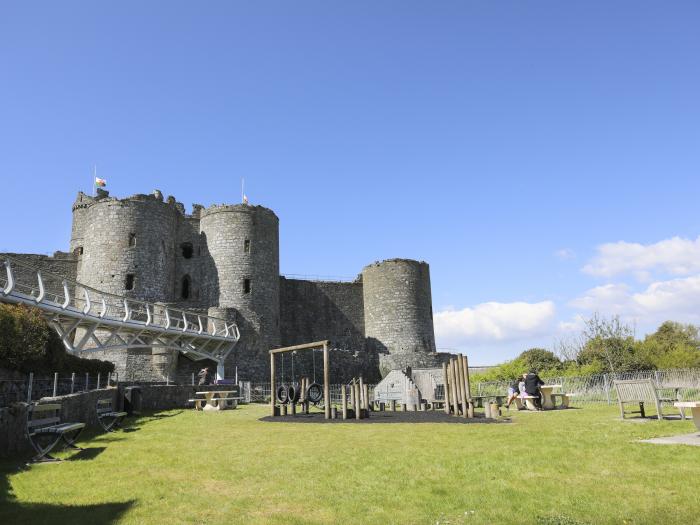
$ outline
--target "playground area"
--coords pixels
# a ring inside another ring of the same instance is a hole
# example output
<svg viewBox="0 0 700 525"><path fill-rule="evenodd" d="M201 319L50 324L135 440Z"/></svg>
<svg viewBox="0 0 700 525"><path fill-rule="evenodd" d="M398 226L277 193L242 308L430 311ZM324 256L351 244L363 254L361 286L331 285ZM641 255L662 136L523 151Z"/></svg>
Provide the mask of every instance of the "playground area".
<svg viewBox="0 0 700 525"><path fill-rule="evenodd" d="M84 450L57 453L64 462L26 467L10 462L1 463L0 522L16 524L175 523L272 523L276 524L337 523L427 524L510 523L520 515L528 523L576 525L597 523L693 523L700 509L696 494L700 468L697 447L652 445L638 440L693 431L692 421L620 419L617 407L601 405L574 410L535 412L511 410L504 424L447 424L439 422L376 424L337 421L331 425L260 421L271 413L269 405L250 404L223 411L174 410L127 418L124 429L111 433L85 433L78 443ZM441 414L457 422L470 420Z"/></svg>

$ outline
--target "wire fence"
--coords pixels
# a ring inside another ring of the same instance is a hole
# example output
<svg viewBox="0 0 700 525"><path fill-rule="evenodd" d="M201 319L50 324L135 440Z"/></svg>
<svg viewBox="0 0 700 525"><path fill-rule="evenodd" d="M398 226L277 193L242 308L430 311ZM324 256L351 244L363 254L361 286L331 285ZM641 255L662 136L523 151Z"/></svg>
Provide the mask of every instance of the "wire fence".
<svg viewBox="0 0 700 525"><path fill-rule="evenodd" d="M613 380L644 379L652 379L665 397L669 397L681 400L700 400L700 369L674 369L670 370L641 371L587 376L546 376L542 378L546 384L560 385L560 391L571 395L571 405L578 405L618 402ZM120 382L116 372L109 375L81 374L59 375L36 377L32 373L23 379L0 380L0 407L5 407L17 402L35 401L45 397L52 397L87 391L105 387ZM224 379L224 384L239 384L244 402L252 403L266 403L270 401L271 393L270 383L239 382L237 376ZM197 385L200 381L195 373L172 375L161 381L139 381L131 379L125 382L131 384L166 385ZM504 395L511 383L507 381L494 381L492 382L480 382L472 386L472 395L486 396L493 395ZM341 384L332 384L330 388L331 405L339 405L342 401ZM374 385L369 385L370 399L374 399Z"/></svg>
<svg viewBox="0 0 700 525"><path fill-rule="evenodd" d="M635 380L650 379L654 381L656 386L666 396L680 400L700 400L700 369L674 369L666 370L639 371L587 376L548 376L542 378L546 384L561 385L560 391L571 395L571 405L578 405L602 403L617 403L617 397L613 382L615 380ZM476 395L501 395L505 394L512 381L495 381L491 382L481 382L476 385Z"/></svg>

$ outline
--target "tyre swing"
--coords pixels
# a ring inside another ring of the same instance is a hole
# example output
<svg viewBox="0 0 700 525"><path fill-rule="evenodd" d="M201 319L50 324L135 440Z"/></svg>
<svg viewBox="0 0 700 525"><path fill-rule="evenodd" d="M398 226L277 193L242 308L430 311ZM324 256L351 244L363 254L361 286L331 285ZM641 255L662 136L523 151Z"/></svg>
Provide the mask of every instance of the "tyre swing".
<svg viewBox="0 0 700 525"><path fill-rule="evenodd" d="M282 384L275 389L275 394L277 401L281 404L286 404L289 400L289 387L284 382L285 375L284 372L284 354L281 355L282 365Z"/></svg>
<svg viewBox="0 0 700 525"><path fill-rule="evenodd" d="M312 350L313 374L313 382L307 387L306 396L307 400L317 406L323 399L323 387L316 382L315 354L315 349Z"/></svg>
<svg viewBox="0 0 700 525"><path fill-rule="evenodd" d="M288 398L288 402L293 404L298 402L300 398L301 392L298 382L294 382L294 356L297 352L292 352L291 357L291 364L292 368L291 373L291 383L287 386Z"/></svg>

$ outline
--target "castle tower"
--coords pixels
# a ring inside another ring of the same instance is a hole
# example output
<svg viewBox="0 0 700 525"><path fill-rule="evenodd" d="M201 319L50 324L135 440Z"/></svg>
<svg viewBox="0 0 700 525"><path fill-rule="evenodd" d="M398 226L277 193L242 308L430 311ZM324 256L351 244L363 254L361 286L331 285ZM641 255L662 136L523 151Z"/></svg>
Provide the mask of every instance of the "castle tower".
<svg viewBox="0 0 700 525"><path fill-rule="evenodd" d="M232 205L211 206L201 212L200 226L208 251L216 271L209 275L207 286L212 304L209 314L236 320L241 334L241 338L226 368L237 365L245 380L249 377L265 377L267 373L267 350L280 344L279 314L279 220L273 211L262 206Z"/></svg>
<svg viewBox="0 0 700 525"><path fill-rule="evenodd" d="M77 270L77 280L83 284L106 292L151 302L167 302L172 300L173 295L175 264L175 247L178 224L182 217L182 210L173 202L164 203L160 194L148 195L139 194L125 199L110 198L106 191L100 191L96 198L79 194L74 210L71 248L81 254ZM125 356L110 356L115 362L120 376L126 379L142 379L138 374L163 379L174 372L178 361L178 352L158 348L148 349L128 349ZM111 358L105 355L94 355L94 357Z"/></svg>
<svg viewBox="0 0 700 525"><path fill-rule="evenodd" d="M392 369L401 369L407 366L415 367L434 366L436 353L432 313L432 305L429 267L427 263L403 259L392 259L369 265L362 270L365 325L365 333L370 348L379 353L380 369L383 375Z"/></svg>
<svg viewBox="0 0 700 525"><path fill-rule="evenodd" d="M146 301L159 302L171 300L174 280L174 252L179 211L174 205L166 203L152 195L135 195L125 199L105 198L95 201L74 218L74 231L83 230L83 255L78 271L78 281L103 291Z"/></svg>

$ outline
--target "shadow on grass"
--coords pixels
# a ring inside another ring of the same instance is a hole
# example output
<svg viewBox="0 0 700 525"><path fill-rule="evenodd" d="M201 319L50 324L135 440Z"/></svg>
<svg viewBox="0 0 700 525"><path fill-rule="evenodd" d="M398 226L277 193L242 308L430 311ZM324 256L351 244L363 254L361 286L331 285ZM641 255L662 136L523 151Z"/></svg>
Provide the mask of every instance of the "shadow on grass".
<svg viewBox="0 0 700 525"><path fill-rule="evenodd" d="M463 424L507 424L511 420L505 419L500 420L485 418L482 414L478 414L473 418L469 419L448 415L441 411L416 412L390 411L372 412L369 418L357 420L351 417L344 421L342 418L325 420L323 412L280 416L266 416L258 419L264 422L326 424L365 424L424 423Z"/></svg>
<svg viewBox="0 0 700 525"><path fill-rule="evenodd" d="M40 503L26 503L18 502L12 492L8 477L10 473L4 468L0 473L0 523L16 525L28 524L37 525L48 524L52 525L67 523L74 525L115 524L120 518L136 501L133 500L90 505L63 505ZM47 465L46 468L57 468ZM84 452L95 449L88 449Z"/></svg>
<svg viewBox="0 0 700 525"><path fill-rule="evenodd" d="M89 460L93 459L103 452L107 447L92 447L83 449L66 459L68 461L82 461Z"/></svg>

